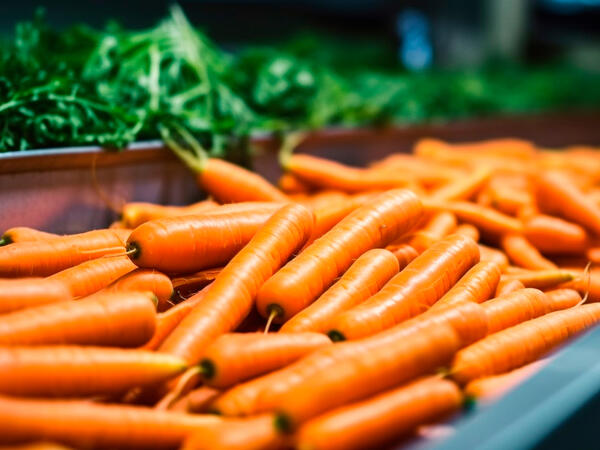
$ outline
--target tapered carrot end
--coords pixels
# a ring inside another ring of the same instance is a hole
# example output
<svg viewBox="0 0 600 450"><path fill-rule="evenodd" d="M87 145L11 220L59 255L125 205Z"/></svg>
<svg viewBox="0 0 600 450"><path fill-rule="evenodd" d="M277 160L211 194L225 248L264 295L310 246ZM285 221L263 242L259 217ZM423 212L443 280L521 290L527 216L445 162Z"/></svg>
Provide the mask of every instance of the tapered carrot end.
<svg viewBox="0 0 600 450"><path fill-rule="evenodd" d="M332 341L335 342L339 342L344 341L347 339L345 337L340 331L336 330L332 330L327 333L327 334Z"/></svg>
<svg viewBox="0 0 600 450"><path fill-rule="evenodd" d="M287 415L283 413L276 413L273 423L276 430L281 433L285 434L289 434L293 431L293 427L291 418Z"/></svg>

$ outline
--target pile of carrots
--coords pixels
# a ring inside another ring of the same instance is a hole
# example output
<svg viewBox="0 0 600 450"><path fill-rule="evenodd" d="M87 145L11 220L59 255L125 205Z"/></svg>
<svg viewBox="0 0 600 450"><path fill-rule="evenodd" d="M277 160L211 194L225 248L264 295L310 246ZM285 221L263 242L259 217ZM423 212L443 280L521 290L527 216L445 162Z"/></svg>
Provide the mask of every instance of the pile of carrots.
<svg viewBox="0 0 600 450"><path fill-rule="evenodd" d="M7 230L0 240L0 438L1 445L39 443L35 448L86 448L283 449L367 449L403 440L460 411L466 400L491 401L541 368L560 345L600 320L600 241L600 156L593 149L571 148L553 152L513 138L457 145L426 138L417 143L412 154L394 154L363 169L304 154L285 154L281 159L285 172L277 188L258 175L224 161L207 158L197 169L197 181L210 199L186 207L126 203L120 221L105 229L60 236L24 227Z"/></svg>

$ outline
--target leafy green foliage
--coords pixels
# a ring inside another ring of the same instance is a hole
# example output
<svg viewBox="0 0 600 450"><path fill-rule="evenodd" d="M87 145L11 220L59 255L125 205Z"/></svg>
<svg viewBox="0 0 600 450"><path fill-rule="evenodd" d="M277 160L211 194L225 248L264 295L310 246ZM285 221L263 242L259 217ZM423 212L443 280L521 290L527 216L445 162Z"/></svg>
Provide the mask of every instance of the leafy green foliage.
<svg viewBox="0 0 600 450"><path fill-rule="evenodd" d="M234 56L220 50L203 34L191 26L180 9L174 6L169 16L155 27L147 30L131 31L110 23L101 33L81 25L60 32L50 29L38 14L33 21L17 24L14 39L0 44L0 151L93 144L120 149L136 139L155 139L171 130L182 130L197 139L200 147L217 156L231 155L232 142L242 142L253 132L325 127L330 125L353 126L407 123L505 113L539 112L560 108L595 107L600 106L600 88L593 75L560 65L536 68L497 64L473 71L407 73L394 66L393 50L369 43L352 45L352 59L347 56L348 42L306 34L278 47L246 49Z"/></svg>

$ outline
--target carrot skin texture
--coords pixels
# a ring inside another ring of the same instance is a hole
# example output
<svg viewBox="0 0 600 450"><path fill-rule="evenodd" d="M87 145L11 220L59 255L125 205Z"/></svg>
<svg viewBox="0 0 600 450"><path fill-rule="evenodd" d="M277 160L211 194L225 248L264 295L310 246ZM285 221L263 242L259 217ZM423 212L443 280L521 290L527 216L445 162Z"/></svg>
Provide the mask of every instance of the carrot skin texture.
<svg viewBox="0 0 600 450"><path fill-rule="evenodd" d="M198 432L189 437L185 442L181 450L276 450L287 447L286 437L277 430L275 424L275 415L267 414L244 419L223 419L221 423L200 428Z"/></svg>
<svg viewBox="0 0 600 450"><path fill-rule="evenodd" d="M94 259L63 270L50 276L49 279L53 279L61 282L69 288L73 297L83 297L94 293L104 288L121 277L136 269L136 267L127 256L117 256L119 257L100 258Z"/></svg>
<svg viewBox="0 0 600 450"><path fill-rule="evenodd" d="M526 321L543 315L552 311L550 303L545 294L539 290L531 288L522 289L488 301L482 304L488 318L488 333L491 334L502 330Z"/></svg>
<svg viewBox="0 0 600 450"><path fill-rule="evenodd" d="M214 198L221 203L234 203L248 201L264 201L283 202L287 201L287 196L261 176L255 173L236 165L220 159L214 158L208 158L201 172L197 173L197 181L200 187Z"/></svg>
<svg viewBox="0 0 600 450"><path fill-rule="evenodd" d="M96 404L84 401L22 399L0 396L0 443L10 444L35 440L55 441L79 448L173 448L178 446L199 427L218 424L221 419L214 416L190 415L130 406Z"/></svg>
<svg viewBox="0 0 600 450"><path fill-rule="evenodd" d="M221 391L207 386L202 386L192 390L178 400L172 403L169 408L170 410L194 413L203 413L208 412L208 408L213 401L220 395Z"/></svg>
<svg viewBox="0 0 600 450"><path fill-rule="evenodd" d="M482 303L489 299L494 293L501 276L501 271L499 265L493 262L479 262L466 272L460 280L441 298L431 307L434 308L454 304L465 301L469 301L477 303Z"/></svg>
<svg viewBox="0 0 600 450"><path fill-rule="evenodd" d="M125 253L124 235L117 230L106 230L95 230L80 234L56 237L51 239L16 243L0 248L0 277L47 276L86 261L110 254Z"/></svg>
<svg viewBox="0 0 600 450"><path fill-rule="evenodd" d="M94 347L60 346L49 347L0 347L0 392L7 395L24 396L60 396L64 397L106 394L117 394L133 387L148 385L160 382L177 375L186 368L185 362L173 356L144 351Z"/></svg>
<svg viewBox="0 0 600 450"><path fill-rule="evenodd" d="M420 254L416 250L408 244L402 244L398 245L391 245L386 248L393 253L397 260L399 264L399 271L402 270Z"/></svg>
<svg viewBox="0 0 600 450"><path fill-rule="evenodd" d="M345 342L318 350L285 368L236 386L219 396L213 405L214 409L225 415L249 415L262 412L279 411L287 414L292 423L296 423L338 406L361 399L390 388L419 375L430 372L447 363L457 349L482 338L487 332L487 319L480 305L473 303L463 303L458 305L429 311L421 316L411 319L381 333L359 341ZM421 356L417 365L414 359L417 354Z"/></svg>
<svg viewBox="0 0 600 450"><path fill-rule="evenodd" d="M360 402L344 406L312 419L301 426L296 437L299 449L307 448L322 450L349 450L378 447L392 442L413 430L419 425L432 422L459 410L462 403L462 395L458 387L453 382L434 377L427 377Z"/></svg>
<svg viewBox="0 0 600 450"><path fill-rule="evenodd" d="M577 306L582 300L581 296L576 290L563 288L561 289L557 289L544 292L549 301L553 306L553 310L559 310L566 309Z"/></svg>
<svg viewBox="0 0 600 450"><path fill-rule="evenodd" d="M476 170L471 174L459 179L457 179L433 192L430 197L433 199L439 201L468 200L477 194L488 181L492 175L492 171L487 166Z"/></svg>
<svg viewBox="0 0 600 450"><path fill-rule="evenodd" d="M368 300L341 314L333 321L332 330L351 340L371 335L402 322L423 312L443 296L465 272L479 261L479 253L477 244L469 238L458 235L450 235L432 246L409 264L406 268L393 278L376 294Z"/></svg>
<svg viewBox="0 0 600 450"><path fill-rule="evenodd" d="M166 217L189 215L197 214L216 207L216 203L210 200L205 200L188 206L166 206L157 204L141 202L133 202L125 204L122 210L122 223L127 228L133 229L145 222Z"/></svg>
<svg viewBox="0 0 600 450"><path fill-rule="evenodd" d="M0 280L0 314L2 314L27 308L39 306L45 304L54 303L62 301L71 300L72 296L68 287L59 281L40 278L21 278L19 279L4 279Z"/></svg>
<svg viewBox="0 0 600 450"><path fill-rule="evenodd" d="M596 324L600 319L600 304L594 303L551 313L523 323L491 335L459 351L455 357L451 369L453 379L463 385L477 378L504 373L534 361L541 357L578 333ZM527 346L522 345L527 341Z"/></svg>
<svg viewBox="0 0 600 450"><path fill-rule="evenodd" d="M515 279L508 279L504 276L502 276L496 290L496 294L495 297L498 297L502 295L508 294L521 289L525 289L525 285L519 280Z"/></svg>
<svg viewBox="0 0 600 450"><path fill-rule="evenodd" d="M3 235L0 238L0 246L5 245L12 243L31 241L35 241L51 239L60 236L53 233L49 233L27 227L15 227L5 231Z"/></svg>
<svg viewBox="0 0 600 450"><path fill-rule="evenodd" d="M532 217L525 221L524 235L541 253L548 254L579 254L583 253L589 244L587 234L584 228L579 225L551 216L542 215L540 214Z"/></svg>
<svg viewBox="0 0 600 450"><path fill-rule="evenodd" d="M284 323L279 332L283 333L312 331L317 332L327 332L331 322L335 315L356 305L372 296L382 288L399 271L399 264L393 253L383 249L371 249L359 257L344 274L341 278L313 303Z"/></svg>
<svg viewBox="0 0 600 450"><path fill-rule="evenodd" d="M566 283L571 281L576 277L571 271L560 269L554 269L556 270L532 271L525 270L519 273L514 273L505 275L505 280L518 280L527 288L547 289L556 287L562 283ZM573 287L571 286L561 286L564 287Z"/></svg>
<svg viewBox="0 0 600 450"><path fill-rule="evenodd" d="M156 318L155 306L152 293L112 293L99 297L86 299L75 302L69 301L49 304L14 312L0 316L0 345L35 345L66 344L133 347L144 344L151 338L155 328Z"/></svg>
<svg viewBox="0 0 600 450"><path fill-rule="evenodd" d="M536 179L536 198L542 210L552 213L557 213L566 219L582 225L596 234L600 236L600 208L593 201L589 199L568 179L559 173L553 172L539 173Z"/></svg>
<svg viewBox="0 0 600 450"><path fill-rule="evenodd" d="M507 234L501 238L501 244L510 261L511 261L516 265L527 269L538 270L549 270L558 268L555 264L543 257L539 252L526 238L521 235L515 234Z"/></svg>
<svg viewBox="0 0 600 450"><path fill-rule="evenodd" d="M330 340L325 334L304 332L291 334L279 333L237 333L225 334L216 339L206 350L200 364L201 368L209 368L201 374L205 384L212 387L224 388L261 374L281 368L299 359L303 356L317 349L331 344Z"/></svg>
<svg viewBox="0 0 600 450"><path fill-rule="evenodd" d="M258 207L250 211L207 214L159 219L142 224L132 232L127 243L129 249L140 249L129 256L138 267L155 269L168 273L188 273L222 265L228 261L247 244L257 231L281 205L274 203L272 205Z"/></svg>
<svg viewBox="0 0 600 450"><path fill-rule="evenodd" d="M118 291L139 291L152 292L158 300L158 310L161 311L167 308L167 303L172 297L174 292L173 285L170 278L166 275L160 272L150 269L137 269L120 278L106 288L107 291L115 292Z"/></svg>
<svg viewBox="0 0 600 450"><path fill-rule="evenodd" d="M274 214L252 239L228 264L219 274L204 298L181 322L161 346L159 350L182 357L191 364L197 363L208 345L218 336L235 329L250 312L259 289L266 279L281 267L294 252L300 248L309 237L312 230L314 218L311 212L299 204L289 204Z"/></svg>
<svg viewBox="0 0 600 450"><path fill-rule="evenodd" d="M463 235L469 237L475 241L476 242L480 241L479 240L480 236L479 230L474 226L470 224L460 224L456 229L454 233Z"/></svg>
<svg viewBox="0 0 600 450"><path fill-rule="evenodd" d="M500 250L480 244L479 243L480 259L482 261L488 261L497 263L501 268L504 271L509 265L508 257Z"/></svg>
<svg viewBox="0 0 600 450"><path fill-rule="evenodd" d="M414 233L413 237L410 240L410 245L420 253L421 253L436 242L454 231L457 225L456 216L450 212L443 211L435 214L427 223L424 228Z"/></svg>
<svg viewBox="0 0 600 450"><path fill-rule="evenodd" d="M353 260L371 248L384 247L393 240L412 228L421 217L422 209L420 201L412 192L405 190L392 190L377 197L368 204L358 209L345 218L322 237L318 239L282 268L261 287L257 299L257 307L262 316L268 317L274 304L280 313L276 319L280 322L286 321L315 300L352 264Z"/></svg>

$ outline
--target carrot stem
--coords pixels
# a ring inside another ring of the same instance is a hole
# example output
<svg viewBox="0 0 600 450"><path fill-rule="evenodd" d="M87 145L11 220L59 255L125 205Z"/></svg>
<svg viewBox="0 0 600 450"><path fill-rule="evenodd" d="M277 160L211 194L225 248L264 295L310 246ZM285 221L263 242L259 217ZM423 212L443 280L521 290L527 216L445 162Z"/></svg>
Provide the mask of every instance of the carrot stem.
<svg viewBox="0 0 600 450"><path fill-rule="evenodd" d="M267 334L269 330L273 320L278 316L282 314L281 308L277 305L270 305L269 309L270 311L268 319L264 330L264 334Z"/></svg>

